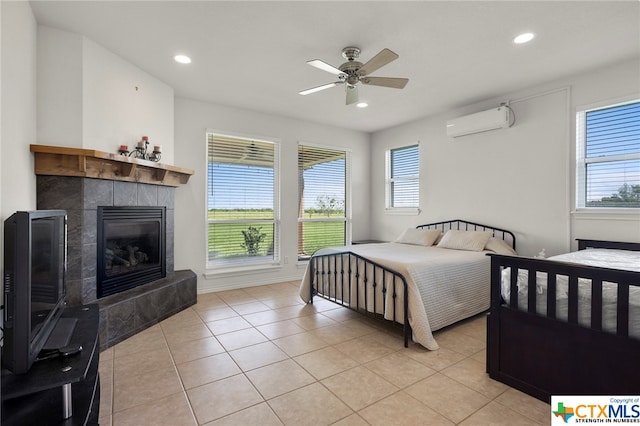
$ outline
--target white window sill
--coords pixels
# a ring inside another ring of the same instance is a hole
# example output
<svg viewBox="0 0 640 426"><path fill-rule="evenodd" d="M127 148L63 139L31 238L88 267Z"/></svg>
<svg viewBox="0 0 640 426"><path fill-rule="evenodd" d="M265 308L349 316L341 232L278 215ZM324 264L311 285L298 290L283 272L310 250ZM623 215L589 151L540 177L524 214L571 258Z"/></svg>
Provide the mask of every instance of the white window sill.
<svg viewBox="0 0 640 426"><path fill-rule="evenodd" d="M418 208L386 208L385 210L385 214L398 215L419 215L422 211Z"/></svg>
<svg viewBox="0 0 640 426"><path fill-rule="evenodd" d="M628 208L622 208L618 209L610 208L578 208L571 212L572 216L576 219L583 220L611 220L634 221L640 221L640 209Z"/></svg>
<svg viewBox="0 0 640 426"><path fill-rule="evenodd" d="M207 279L217 278L227 276L254 275L258 272L279 269L282 267L280 263L275 263L271 264L261 264L241 266L220 267L215 269L208 268L203 276Z"/></svg>

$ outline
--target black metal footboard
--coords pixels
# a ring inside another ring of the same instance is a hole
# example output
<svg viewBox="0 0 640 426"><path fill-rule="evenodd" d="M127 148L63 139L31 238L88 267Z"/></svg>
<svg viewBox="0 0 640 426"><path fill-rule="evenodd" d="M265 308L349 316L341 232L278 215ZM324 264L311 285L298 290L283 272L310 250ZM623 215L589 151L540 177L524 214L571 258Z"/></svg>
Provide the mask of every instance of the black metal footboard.
<svg viewBox="0 0 640 426"><path fill-rule="evenodd" d="M310 286L310 303L313 303L314 295L331 301L368 316L399 323L401 318L404 336L404 346L407 347L411 331L408 318L408 294L407 281L403 275L382 265L351 252L341 252L328 254L314 255L310 260L309 268Z"/></svg>

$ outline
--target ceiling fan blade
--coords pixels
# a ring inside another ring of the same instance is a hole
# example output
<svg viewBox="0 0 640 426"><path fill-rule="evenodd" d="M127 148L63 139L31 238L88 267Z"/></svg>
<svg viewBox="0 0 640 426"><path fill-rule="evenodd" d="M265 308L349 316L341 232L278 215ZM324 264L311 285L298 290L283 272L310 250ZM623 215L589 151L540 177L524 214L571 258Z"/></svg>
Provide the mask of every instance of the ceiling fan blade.
<svg viewBox="0 0 640 426"><path fill-rule="evenodd" d="M354 103L357 103L359 99L358 92L358 87L356 86L348 85L348 83L345 87L346 91L346 105L350 105Z"/></svg>
<svg viewBox="0 0 640 426"><path fill-rule="evenodd" d="M310 94L327 89L334 87L339 84L340 84L344 83L340 81L336 82L330 83L327 84L308 89L298 92L301 95L306 95Z"/></svg>
<svg viewBox="0 0 640 426"><path fill-rule="evenodd" d="M336 75L340 75L345 74L337 68L323 61L318 59L314 59L314 60L307 61L307 64L322 70Z"/></svg>
<svg viewBox="0 0 640 426"><path fill-rule="evenodd" d="M364 77L359 80L364 84L387 87L392 88L403 89L409 81L407 78L400 78L378 77Z"/></svg>
<svg viewBox="0 0 640 426"><path fill-rule="evenodd" d="M358 75L363 76L370 74L376 70L398 58L400 56L385 47L375 56L363 65L357 72Z"/></svg>

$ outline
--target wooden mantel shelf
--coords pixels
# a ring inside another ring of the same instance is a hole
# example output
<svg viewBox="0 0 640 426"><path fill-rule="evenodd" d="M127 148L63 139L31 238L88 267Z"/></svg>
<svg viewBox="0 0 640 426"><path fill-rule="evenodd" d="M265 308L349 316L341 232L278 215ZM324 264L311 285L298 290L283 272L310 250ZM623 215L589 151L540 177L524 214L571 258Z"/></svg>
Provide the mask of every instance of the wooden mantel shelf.
<svg viewBox="0 0 640 426"><path fill-rule="evenodd" d="M155 162L133 158L118 154L86 149L31 144L30 150L35 156L34 167L36 175L72 176L111 180L135 182L177 187L188 182L190 176L194 174L193 170Z"/></svg>

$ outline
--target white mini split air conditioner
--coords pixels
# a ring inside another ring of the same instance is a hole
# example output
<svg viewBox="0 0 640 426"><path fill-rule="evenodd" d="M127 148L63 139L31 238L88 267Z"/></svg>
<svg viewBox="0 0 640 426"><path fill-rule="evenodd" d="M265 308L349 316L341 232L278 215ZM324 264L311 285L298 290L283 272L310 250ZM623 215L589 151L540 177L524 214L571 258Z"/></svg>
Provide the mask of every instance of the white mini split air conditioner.
<svg viewBox="0 0 640 426"><path fill-rule="evenodd" d="M503 105L499 107L484 111L460 117L447 121L447 136L454 137L458 137L503 128L507 128L511 126L511 111L509 107Z"/></svg>

